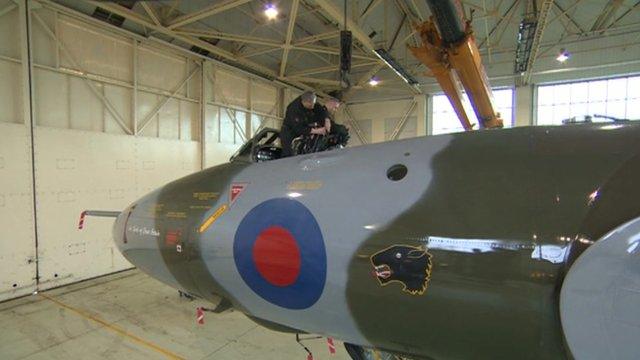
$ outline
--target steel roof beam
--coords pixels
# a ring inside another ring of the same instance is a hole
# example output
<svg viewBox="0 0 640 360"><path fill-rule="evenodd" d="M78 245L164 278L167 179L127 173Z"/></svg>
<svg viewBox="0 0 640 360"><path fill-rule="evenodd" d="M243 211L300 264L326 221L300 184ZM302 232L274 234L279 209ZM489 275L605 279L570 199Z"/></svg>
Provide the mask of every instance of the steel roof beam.
<svg viewBox="0 0 640 360"><path fill-rule="evenodd" d="M147 14L152 21L157 25L161 25L161 22L159 17L149 3L145 2L146 1L141 1L140 3Z"/></svg>
<svg viewBox="0 0 640 360"><path fill-rule="evenodd" d="M372 41L368 36L366 32L357 25L352 19L348 18L346 26L348 30L350 30L358 41L364 45L367 50L372 51L376 48L375 47ZM340 27L344 27L344 15L342 11L336 7L334 5L331 1L327 0L316 0L316 2L329 16L332 20L338 23Z"/></svg>
<svg viewBox="0 0 640 360"><path fill-rule="evenodd" d="M289 16L289 21L287 30L282 59L280 65L279 76L283 77L285 73L289 52L291 48L291 43L295 26L295 23L299 6L299 0L293 0Z"/></svg>
<svg viewBox="0 0 640 360"><path fill-rule="evenodd" d="M590 31L602 30L604 29L621 6L622 2L621 0L609 0L609 2L605 5L600 14L596 19Z"/></svg>
<svg viewBox="0 0 640 360"><path fill-rule="evenodd" d="M361 15L360 14L359 22L362 22L365 18L367 16L371 13L371 11L375 9L382 1L380 0L371 0L371 1L367 6Z"/></svg>
<svg viewBox="0 0 640 360"><path fill-rule="evenodd" d="M123 118L115 107L97 86L89 79L83 77L81 78L98 99L100 99L102 103L118 124L127 134L132 135L133 131L125 123ZM74 70L84 75L89 73L82 68L62 41L58 38L54 32L38 14L32 11L32 15L51 39L55 42L62 52L62 53L72 65Z"/></svg>
<svg viewBox="0 0 640 360"><path fill-rule="evenodd" d="M172 37L176 39L199 47L209 51L214 54L229 60L233 61L251 68L271 77L276 77L277 75L274 71L250 60L240 58L230 52L205 41L189 36L178 34L172 30L160 25L156 25L151 21L137 13L120 5L90 0L86 1L96 7L100 7L115 14L122 16L131 21L155 31Z"/></svg>
<svg viewBox="0 0 640 360"><path fill-rule="evenodd" d="M329 66L313 68L301 71L295 73L290 75L290 77L304 76L318 74L322 73L338 71L340 69L335 65L331 65ZM366 66L375 65L379 62L376 61L374 62L367 62L352 64L352 69Z"/></svg>
<svg viewBox="0 0 640 360"><path fill-rule="evenodd" d="M415 108L417 104L417 103L416 99L412 100L404 114L400 120L395 127L391 135L389 140L397 140L399 136L410 116Z"/></svg>
<svg viewBox="0 0 640 360"><path fill-rule="evenodd" d="M527 69L525 73L522 78L524 82L524 84L528 84L530 82L533 71L533 66L538 55L538 53L542 39L547 23L547 19L550 12L551 7L553 3L553 0L544 0L540 7L537 21L538 23L534 37L531 49L530 56L528 60Z"/></svg>
<svg viewBox="0 0 640 360"><path fill-rule="evenodd" d="M616 19L608 26L607 25L607 30L611 28L615 25L623 18L633 11L634 10L636 10L640 5L640 1L637 1L634 5L629 8L622 14Z"/></svg>
<svg viewBox="0 0 640 360"><path fill-rule="evenodd" d="M585 30L564 10L561 5L554 1L553 4L560 12L559 16L563 17L564 18L570 22L579 32L581 34L585 33Z"/></svg>
<svg viewBox="0 0 640 360"><path fill-rule="evenodd" d="M347 17L346 26L352 33L355 38L369 51L374 52L375 46L372 41L368 36L366 32L351 19ZM328 16L342 27L345 25L345 20L342 12L337 8L328 0L316 0L316 2ZM415 94L420 92L420 90L404 82L409 90ZM380 59L380 63L384 66L385 64Z"/></svg>
<svg viewBox="0 0 640 360"><path fill-rule="evenodd" d="M306 37L300 39L294 42L294 45L298 46L308 44L319 41L334 38L339 36L340 32L339 30L335 30L333 31L332 31L320 34L313 35Z"/></svg>
<svg viewBox="0 0 640 360"><path fill-rule="evenodd" d="M200 10L193 13L186 14L177 18L168 24L167 27L169 29L174 29L194 22L214 15L239 6L249 2L250 0L229 0L222 2L216 2L212 5Z"/></svg>
<svg viewBox="0 0 640 360"><path fill-rule="evenodd" d="M174 33L184 35L225 40L269 46L276 47L281 47L282 43L270 39L251 36L242 35L220 32L216 31L193 29L181 29L179 30L174 30Z"/></svg>
<svg viewBox="0 0 640 360"><path fill-rule="evenodd" d="M9 4L9 5L2 9L0 9L0 17L1 17L6 14L10 12L14 9L18 7L17 5L13 4Z"/></svg>

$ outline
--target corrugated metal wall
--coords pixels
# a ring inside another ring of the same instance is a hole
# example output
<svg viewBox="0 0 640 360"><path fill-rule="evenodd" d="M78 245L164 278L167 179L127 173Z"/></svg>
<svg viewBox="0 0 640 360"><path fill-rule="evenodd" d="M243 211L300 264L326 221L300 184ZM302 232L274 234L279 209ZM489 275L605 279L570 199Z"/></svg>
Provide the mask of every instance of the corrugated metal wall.
<svg viewBox="0 0 640 360"><path fill-rule="evenodd" d="M264 126L279 126L279 89L273 85L161 45L109 30L94 20L48 8L46 4L34 8L30 13L31 82L27 63L26 20L23 1L0 0L0 10L7 10L0 18L0 301L33 292L124 269L131 266L113 246L111 238L112 219L90 218L84 231L77 231L79 213L86 209L120 210L144 194L174 179L227 160L245 139ZM34 96L29 102L29 85Z"/></svg>

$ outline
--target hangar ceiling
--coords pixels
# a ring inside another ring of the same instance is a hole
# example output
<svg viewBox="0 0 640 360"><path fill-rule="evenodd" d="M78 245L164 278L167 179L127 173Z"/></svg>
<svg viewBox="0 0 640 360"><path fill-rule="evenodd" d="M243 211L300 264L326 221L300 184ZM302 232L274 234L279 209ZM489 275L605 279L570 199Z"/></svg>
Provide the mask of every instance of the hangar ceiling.
<svg viewBox="0 0 640 360"><path fill-rule="evenodd" d="M211 0L125 1L112 2L55 0L60 4L148 37L155 37L258 74L297 86L326 92L338 89L339 33L344 21L345 0L283 0L270 2L259 0ZM464 0L464 12L471 17L477 41L490 77L507 77L513 84L521 76L530 76L532 71L552 69L553 62L535 65L538 59L555 57L561 46L571 46L576 55L605 48L623 52L630 46L637 46L640 27L640 0ZM428 18L430 13L425 0L347 0L348 29L353 32L354 40L352 79L357 95L368 97L412 94L436 82L425 74L425 68L413 58L406 47L419 41L412 26ZM527 74L517 74L514 69L520 24L524 21L538 22L532 54ZM372 52L383 47L420 83L417 91L405 83ZM279 10L276 20L268 20L264 14L265 7L272 2ZM372 89L365 84L374 75L380 78L382 85ZM598 57L591 64L603 61Z"/></svg>

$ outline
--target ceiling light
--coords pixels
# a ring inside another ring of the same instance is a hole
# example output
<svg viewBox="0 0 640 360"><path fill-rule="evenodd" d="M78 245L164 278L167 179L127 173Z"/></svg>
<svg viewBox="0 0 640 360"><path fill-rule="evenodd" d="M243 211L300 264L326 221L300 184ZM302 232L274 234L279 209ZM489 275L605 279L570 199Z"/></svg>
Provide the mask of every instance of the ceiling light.
<svg viewBox="0 0 640 360"><path fill-rule="evenodd" d="M370 86L377 86L380 82L380 81L377 77L373 77L368 81L370 82L368 82Z"/></svg>
<svg viewBox="0 0 640 360"><path fill-rule="evenodd" d="M418 81L402 67L398 61L386 50L384 48L374 49L374 53L390 68L401 78L410 85L414 86L418 84Z"/></svg>
<svg viewBox="0 0 640 360"><path fill-rule="evenodd" d="M273 20L277 18L278 12L278 11L277 7L273 4L270 3L265 6L264 14L269 20Z"/></svg>
<svg viewBox="0 0 640 360"><path fill-rule="evenodd" d="M570 58L570 54L565 48L561 49L556 59L558 62L563 63L569 59Z"/></svg>

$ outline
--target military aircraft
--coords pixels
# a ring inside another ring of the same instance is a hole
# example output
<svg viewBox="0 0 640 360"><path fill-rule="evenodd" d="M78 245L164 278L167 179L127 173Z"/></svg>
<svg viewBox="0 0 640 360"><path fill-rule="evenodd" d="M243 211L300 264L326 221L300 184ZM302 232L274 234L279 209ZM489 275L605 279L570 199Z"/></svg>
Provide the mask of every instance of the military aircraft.
<svg viewBox="0 0 640 360"><path fill-rule="evenodd" d="M364 358L373 350L413 359L498 358L502 359L603 358L637 359L640 355L640 172L640 124L627 122L500 129L416 138L278 159L277 131L267 129L243 146L230 162L178 179L137 200L118 215L113 228L113 237L121 253L140 270L174 288L218 304L217 309L234 308L265 327L285 332L319 334L344 341L354 360Z"/></svg>

